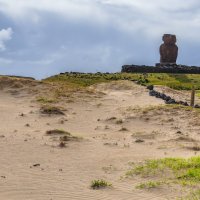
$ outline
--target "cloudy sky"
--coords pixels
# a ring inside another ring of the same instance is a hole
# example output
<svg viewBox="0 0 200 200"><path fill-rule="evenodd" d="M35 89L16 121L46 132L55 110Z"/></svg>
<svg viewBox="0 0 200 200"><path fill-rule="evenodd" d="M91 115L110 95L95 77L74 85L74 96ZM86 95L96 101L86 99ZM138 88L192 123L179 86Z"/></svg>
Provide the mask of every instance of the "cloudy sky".
<svg viewBox="0 0 200 200"><path fill-rule="evenodd" d="M200 0L194 0L185 1L181 0L76 0L0 0L0 74L11 74L28 76L32 76L39 79L61 72L70 71L95 72L99 71L106 72L115 72L120 71L123 64L140 64L153 65L160 60L158 50L159 46L162 42L161 38L164 33L171 33L177 35L179 51L178 63L183 64L200 66Z"/></svg>

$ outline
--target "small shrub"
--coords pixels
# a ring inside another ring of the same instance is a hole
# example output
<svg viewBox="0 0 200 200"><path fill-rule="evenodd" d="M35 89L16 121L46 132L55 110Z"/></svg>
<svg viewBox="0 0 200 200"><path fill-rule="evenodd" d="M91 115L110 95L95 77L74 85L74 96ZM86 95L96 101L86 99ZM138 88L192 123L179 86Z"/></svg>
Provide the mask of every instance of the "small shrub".
<svg viewBox="0 0 200 200"><path fill-rule="evenodd" d="M99 189L108 187L112 186L112 184L107 182L108 181L102 180L93 180L91 184L91 188L94 189Z"/></svg>
<svg viewBox="0 0 200 200"><path fill-rule="evenodd" d="M49 114L61 115L65 115L63 111L62 112L61 108L53 106L49 106L45 105L46 106L42 106L40 110L41 113L44 114L48 114L51 115Z"/></svg>
<svg viewBox="0 0 200 200"><path fill-rule="evenodd" d="M159 181L148 181L150 182L142 183L136 186L136 189L151 189L156 188L161 185L161 182Z"/></svg>
<svg viewBox="0 0 200 200"><path fill-rule="evenodd" d="M46 134L50 136L60 136L59 141L60 139L60 143L64 143L68 141L78 141L82 139L81 137L78 137L71 135L72 134L68 132L63 130L56 129L47 131L46 130Z"/></svg>
<svg viewBox="0 0 200 200"><path fill-rule="evenodd" d="M55 103L58 101L54 99L49 99L45 97L39 97L38 96L37 101L43 104L51 103Z"/></svg>
<svg viewBox="0 0 200 200"><path fill-rule="evenodd" d="M69 136L72 135L68 132L63 130L55 129L53 130L46 131L46 134L49 135L65 135Z"/></svg>
<svg viewBox="0 0 200 200"><path fill-rule="evenodd" d="M108 118L107 121L110 121L118 119L115 117L110 117L112 118Z"/></svg>
<svg viewBox="0 0 200 200"><path fill-rule="evenodd" d="M200 151L200 146L198 144L194 144L193 146L186 147L187 149L195 151Z"/></svg>
<svg viewBox="0 0 200 200"><path fill-rule="evenodd" d="M118 131L124 132L128 131L128 129L124 127L123 127Z"/></svg>
<svg viewBox="0 0 200 200"><path fill-rule="evenodd" d="M116 121L116 124L122 124L124 122L122 121L124 120L120 119Z"/></svg>

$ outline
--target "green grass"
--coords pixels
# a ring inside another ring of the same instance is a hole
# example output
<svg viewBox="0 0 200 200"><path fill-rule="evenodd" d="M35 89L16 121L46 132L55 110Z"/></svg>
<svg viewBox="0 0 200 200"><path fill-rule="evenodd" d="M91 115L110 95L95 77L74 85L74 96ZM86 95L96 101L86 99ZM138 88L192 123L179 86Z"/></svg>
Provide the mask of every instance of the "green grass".
<svg viewBox="0 0 200 200"><path fill-rule="evenodd" d="M38 96L37 101L43 104L53 103L57 103L57 100L56 99L52 99L45 97L39 97Z"/></svg>
<svg viewBox="0 0 200 200"><path fill-rule="evenodd" d="M168 158L152 160L147 160L144 164L133 167L131 170L126 173L127 176L140 175L145 176L158 175L161 177L166 177L171 174L174 180L177 181L186 181L190 182L197 183L200 181L200 157L192 157L188 159L180 158Z"/></svg>
<svg viewBox="0 0 200 200"><path fill-rule="evenodd" d="M73 87L86 87L94 84L111 81L118 80L132 80L134 77L136 81L137 80L138 80L140 75L138 74L133 75L131 74L124 74L120 73L112 74L100 74L96 73L98 74L70 74L58 75L50 77L44 80L44 81L49 82L62 82L67 83L67 84L72 86Z"/></svg>
<svg viewBox="0 0 200 200"><path fill-rule="evenodd" d="M50 77L42 81L46 82L57 83L62 83L68 86L68 87L77 88L81 88L89 86L94 84L116 80L127 80L136 81L140 84L145 85L164 85L174 89L181 90L189 90L192 88L193 84L197 90L200 90L200 75L198 74L163 74L159 73L153 74L147 74L147 76L142 75L144 74L136 73L118 73L108 74L104 73L88 74L84 74L80 73L76 74L68 73L66 74L58 75Z"/></svg>
<svg viewBox="0 0 200 200"><path fill-rule="evenodd" d="M182 198L177 199L180 200L199 200L200 198L200 189L197 190L192 192L187 196Z"/></svg>
<svg viewBox="0 0 200 200"><path fill-rule="evenodd" d="M112 184L104 180L93 180L91 184L91 188L94 189L100 189L112 186Z"/></svg>
<svg viewBox="0 0 200 200"><path fill-rule="evenodd" d="M135 187L137 188L135 189L151 189L159 187L162 183L163 182L157 181L147 181L149 182L141 183Z"/></svg>

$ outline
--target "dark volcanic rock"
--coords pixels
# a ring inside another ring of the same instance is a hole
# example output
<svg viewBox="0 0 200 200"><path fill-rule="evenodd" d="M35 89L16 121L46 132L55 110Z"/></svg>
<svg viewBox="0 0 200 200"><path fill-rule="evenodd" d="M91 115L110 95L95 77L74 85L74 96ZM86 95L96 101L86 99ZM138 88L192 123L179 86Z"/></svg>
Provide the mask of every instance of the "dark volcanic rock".
<svg viewBox="0 0 200 200"><path fill-rule="evenodd" d="M200 108L200 105L197 104L193 107L196 108Z"/></svg>
<svg viewBox="0 0 200 200"><path fill-rule="evenodd" d="M176 65L178 64L162 64L162 66L159 62L154 68L154 66L136 65L126 65L122 66L122 68L121 72L130 73L175 73L192 74L200 74L200 67L196 66Z"/></svg>
<svg viewBox="0 0 200 200"><path fill-rule="evenodd" d="M176 104L176 101L174 99L170 99L170 100L167 101L166 99L165 103L168 104Z"/></svg>
<svg viewBox="0 0 200 200"><path fill-rule="evenodd" d="M149 85L148 87L147 85L147 89L152 90L154 89L154 86L153 85Z"/></svg>
<svg viewBox="0 0 200 200"><path fill-rule="evenodd" d="M150 90L149 93L150 96L155 96L157 92L154 90Z"/></svg>

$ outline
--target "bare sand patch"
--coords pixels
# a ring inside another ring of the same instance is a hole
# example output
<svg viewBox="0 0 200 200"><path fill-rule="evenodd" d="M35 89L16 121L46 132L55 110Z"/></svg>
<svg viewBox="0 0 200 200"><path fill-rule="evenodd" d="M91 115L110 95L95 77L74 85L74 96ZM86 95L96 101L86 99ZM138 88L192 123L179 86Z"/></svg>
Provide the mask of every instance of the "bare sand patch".
<svg viewBox="0 0 200 200"><path fill-rule="evenodd" d="M0 148L1 154L0 161L1 165L0 172L0 199L9 200L25 200L29 199L46 200L53 199L57 200L72 199L111 199L115 200L130 199L159 199L157 200L177 198L179 191L172 187L161 187L154 190L143 190L135 189L136 185L140 184L143 180L137 177L129 178L123 178L130 167L130 163L139 163L150 158L179 157L189 157L194 155L194 151L184 147L188 145L192 148L193 142L199 140L200 128L197 122L198 116L194 111L164 106L164 101L149 96L147 89L128 81L115 82L97 85L90 88L91 92L78 91L72 94L73 101L68 102L69 96L65 95L58 101L51 103L51 106L60 106L64 108L63 112L66 116L54 115L45 117L39 112L42 104L37 101L38 94L42 94L50 86L37 83L26 84L26 88L32 89L23 91L21 87L15 87L16 95L10 93L10 87L5 84L0 92L0 108L1 112L0 119L1 123L0 130ZM90 186L93 180L107 180L113 186L100 190L92 190ZM70 134L62 135L60 131L53 135L52 130L66 130ZM67 148L56 148L61 141L67 142ZM191 137L193 141L177 140L181 137ZM85 139L78 142L74 141L77 136ZM136 139L145 140L137 144ZM50 137L56 136L55 141ZM50 130L52 134L45 134ZM55 142L56 145L48 145ZM31 94L31 90L36 91ZM197 150L196 155L200 155Z"/></svg>

